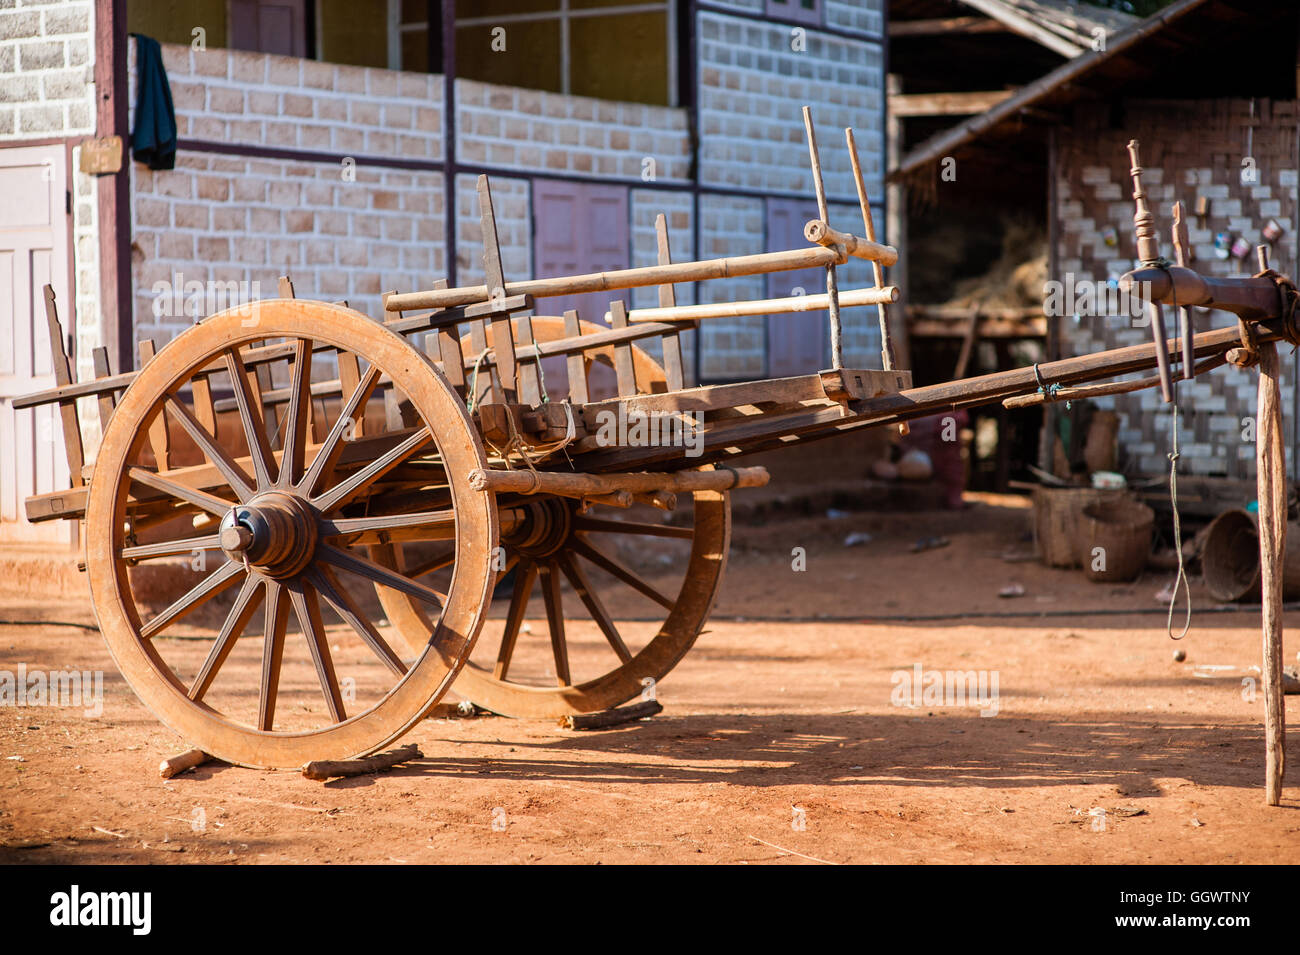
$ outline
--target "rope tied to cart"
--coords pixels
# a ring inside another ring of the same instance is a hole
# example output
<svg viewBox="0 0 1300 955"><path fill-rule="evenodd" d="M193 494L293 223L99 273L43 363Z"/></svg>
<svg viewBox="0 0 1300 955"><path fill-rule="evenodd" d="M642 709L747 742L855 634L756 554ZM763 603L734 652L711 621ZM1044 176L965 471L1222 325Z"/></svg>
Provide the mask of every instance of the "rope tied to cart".
<svg viewBox="0 0 1300 955"><path fill-rule="evenodd" d="M1033 366L1034 375L1038 385L1038 393L1043 395L1047 401L1054 401L1055 397L1062 387L1060 383L1054 382L1049 384L1043 379L1040 368L1039 363L1035 362ZM1068 411L1071 407L1071 402L1068 398L1065 405Z"/></svg>
<svg viewBox="0 0 1300 955"><path fill-rule="evenodd" d="M1173 540L1177 554L1177 573L1170 596L1167 620L1167 635L1174 640L1182 640L1190 630L1192 604L1189 581L1187 577L1181 535L1181 524L1177 492L1178 462L1181 456L1178 439L1178 421L1179 409L1176 391L1173 391L1171 405L1171 449L1167 455L1170 465L1169 483L1173 528ZM1173 618L1180 586L1186 595L1186 615L1182 630L1175 636L1173 630ZM1178 309L1176 285L1170 276L1170 285L1172 292L1172 306L1177 314ZM1169 263L1162 259L1156 264L1168 274Z"/></svg>

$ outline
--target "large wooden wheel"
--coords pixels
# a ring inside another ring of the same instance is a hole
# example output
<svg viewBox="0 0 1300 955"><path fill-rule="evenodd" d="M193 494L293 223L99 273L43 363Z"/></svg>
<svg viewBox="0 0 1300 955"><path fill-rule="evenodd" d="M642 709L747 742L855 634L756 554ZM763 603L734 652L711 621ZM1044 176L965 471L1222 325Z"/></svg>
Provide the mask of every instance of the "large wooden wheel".
<svg viewBox="0 0 1300 955"><path fill-rule="evenodd" d="M156 715L193 745L226 761L252 767L289 769L314 759L348 758L376 751L408 731L448 689L474 643L496 577L489 564L499 531L493 496L470 489L465 476L485 463L483 448L461 402L431 363L404 339L355 311L318 302L275 300L217 314L181 334L144 368L118 404L99 451L86 510L88 571L97 615L111 652L128 683ZM370 561L368 547L379 540L440 540L455 556L455 569L438 587ZM395 642L372 623L374 591L405 594L428 611L424 638ZM263 403L274 398L253 369L273 355L282 378L276 426L269 429ZM400 430L385 430L382 414L366 417L367 403L380 387L403 413ZM198 609L212 618L218 635L177 640ZM169 557L169 574L145 573ZM175 432L170 457L161 435ZM184 449L194 464L174 466Z"/></svg>
<svg viewBox="0 0 1300 955"><path fill-rule="evenodd" d="M677 512L686 518L673 524L627 519L621 510L552 496L500 496L498 504L508 516L496 563L502 575L513 571L508 607L487 622L477 648L455 682L456 693L495 713L520 718L555 718L617 706L645 692L648 681L660 681L689 651L711 611L726 564L730 533L729 498L725 492L699 492L681 501ZM375 547L373 559L436 587L455 570L456 556L447 548L400 543ZM390 622L411 647L417 645L431 622L424 607L404 593L384 589L378 595ZM638 386L646 390L663 381L663 371L647 352L634 350ZM565 336L559 319L533 318L534 333L539 342ZM587 351L588 361L613 364L612 348ZM607 605L614 600L629 610L618 621ZM585 334L602 327L585 323Z"/></svg>

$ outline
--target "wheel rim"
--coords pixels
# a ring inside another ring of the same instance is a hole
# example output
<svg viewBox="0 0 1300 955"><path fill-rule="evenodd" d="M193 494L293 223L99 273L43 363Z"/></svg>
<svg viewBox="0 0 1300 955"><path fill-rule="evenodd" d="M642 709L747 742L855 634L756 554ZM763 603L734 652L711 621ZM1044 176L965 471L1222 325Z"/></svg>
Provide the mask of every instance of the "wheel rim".
<svg viewBox="0 0 1300 955"><path fill-rule="evenodd" d="M116 663L133 690L160 719L198 748L229 762L262 768L295 768L312 759L348 758L380 749L410 728L448 688L472 647L495 576L488 562L498 534L493 496L469 489L465 476L486 458L460 400L426 359L401 338L357 312L323 303L277 300L219 314L181 334L140 373L117 407L101 445L87 504L87 563L97 616ZM458 559L443 592L366 559L371 541L394 538L447 540ZM287 401L279 450L273 450L245 359L255 342L277 340L285 356ZM410 648L370 623L361 587L402 593L435 609L423 640ZM218 567L175 596L188 582L174 584L164 600L145 601L129 566L186 553L217 554ZM247 455L226 451L214 436L227 421L205 420L195 383L219 358L226 370L206 377L208 388L228 386ZM200 451L202 479L193 467L152 472L144 449L164 419ZM224 594L235 599L217 612L221 628L200 662L166 637L199 608ZM403 411L407 427L389 432L377 429L364 412L382 381ZM312 399L313 369L336 357L342 395L335 414ZM256 706L238 677L236 658L257 662ZM202 524L200 533L178 534L175 525ZM126 536L144 531L156 538L143 542ZM341 621L327 629L323 608ZM354 667L355 677L342 676L338 664ZM247 629L260 617L260 633Z"/></svg>
<svg viewBox="0 0 1300 955"><path fill-rule="evenodd" d="M499 618L487 621L478 649L458 675L454 691L491 712L521 718L554 718L609 708L647 692L646 681L661 681L691 648L712 608L725 569L730 535L729 499L725 493L701 492L688 499L692 517L684 526L620 520L617 509L596 505L581 511L572 500L540 496L501 500L501 506L524 515L502 534L497 571L516 574L509 606ZM435 582L451 568L446 553L411 554L412 546L387 545L371 552L377 562ZM676 587L654 586L620 555L640 548L620 546L622 542L652 543L682 571ZM385 593L379 599L393 627L408 640L417 641L429 622L420 607L400 593ZM647 610L667 615L631 626L614 622L601 595L620 590L640 591L640 614ZM646 388L663 381L663 371L646 352L636 349L637 382ZM563 336L563 324L557 319L533 318L534 332L540 342ZM576 635L586 646L584 666L565 666ZM539 621L541 633L521 633L529 616ZM596 360L612 363L611 349L596 353Z"/></svg>

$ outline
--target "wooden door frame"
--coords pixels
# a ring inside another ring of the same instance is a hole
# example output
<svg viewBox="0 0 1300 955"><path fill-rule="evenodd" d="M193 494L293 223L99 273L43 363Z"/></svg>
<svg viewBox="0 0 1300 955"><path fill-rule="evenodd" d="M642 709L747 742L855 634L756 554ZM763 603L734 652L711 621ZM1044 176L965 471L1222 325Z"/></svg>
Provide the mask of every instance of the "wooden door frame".
<svg viewBox="0 0 1300 955"><path fill-rule="evenodd" d="M116 135L122 138L124 155L121 171L110 176L98 176L96 181L98 223L100 335L115 363L114 372L123 372L134 368L133 293L131 267L130 143L127 63L129 52L127 30L126 0L94 0L95 48L94 83L96 95L96 136L101 138ZM76 175L70 167L69 176Z"/></svg>

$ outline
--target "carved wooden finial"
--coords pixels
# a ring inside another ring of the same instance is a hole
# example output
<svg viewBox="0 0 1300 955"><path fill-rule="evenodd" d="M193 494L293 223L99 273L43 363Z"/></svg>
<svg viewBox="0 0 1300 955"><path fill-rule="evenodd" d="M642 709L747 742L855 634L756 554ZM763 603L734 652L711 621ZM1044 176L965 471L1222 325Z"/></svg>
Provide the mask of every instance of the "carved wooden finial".
<svg viewBox="0 0 1300 955"><path fill-rule="evenodd" d="M1133 180L1135 208L1134 224L1138 258L1145 264L1152 264L1160 260L1159 247L1154 218L1147 203L1147 198L1141 180L1142 169L1138 153L1139 144L1137 140L1130 140L1128 146L1131 162L1130 174Z"/></svg>

